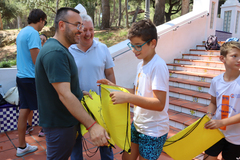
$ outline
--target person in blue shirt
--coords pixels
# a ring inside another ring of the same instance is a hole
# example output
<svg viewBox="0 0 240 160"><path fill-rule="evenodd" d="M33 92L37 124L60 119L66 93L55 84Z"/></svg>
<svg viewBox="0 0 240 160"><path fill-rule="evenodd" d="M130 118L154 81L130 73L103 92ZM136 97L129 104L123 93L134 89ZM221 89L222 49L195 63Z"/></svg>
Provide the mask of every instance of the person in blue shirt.
<svg viewBox="0 0 240 160"><path fill-rule="evenodd" d="M28 153L36 151L38 149L37 146L32 146L26 143L25 136L27 124L27 119L29 115L32 110L38 110L37 101L36 91L35 84L35 62L40 49L41 49L41 41L39 35L39 31L41 31L43 27L47 24L47 16L42 10L38 9L33 9L30 13L28 17L28 25L20 31L18 35L16 40L17 48L17 75L16 80L18 88L19 93L20 105L20 111L18 121L18 133L19 147L18 145L16 156L22 156Z"/></svg>

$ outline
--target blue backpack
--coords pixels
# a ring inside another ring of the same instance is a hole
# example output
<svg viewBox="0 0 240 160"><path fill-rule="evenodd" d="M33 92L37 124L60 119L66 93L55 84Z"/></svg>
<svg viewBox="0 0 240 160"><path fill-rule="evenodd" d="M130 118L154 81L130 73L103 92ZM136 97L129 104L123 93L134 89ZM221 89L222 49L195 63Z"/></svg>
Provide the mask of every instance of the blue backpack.
<svg viewBox="0 0 240 160"><path fill-rule="evenodd" d="M233 41L239 42L239 38L233 37L229 38L224 42L228 42Z"/></svg>

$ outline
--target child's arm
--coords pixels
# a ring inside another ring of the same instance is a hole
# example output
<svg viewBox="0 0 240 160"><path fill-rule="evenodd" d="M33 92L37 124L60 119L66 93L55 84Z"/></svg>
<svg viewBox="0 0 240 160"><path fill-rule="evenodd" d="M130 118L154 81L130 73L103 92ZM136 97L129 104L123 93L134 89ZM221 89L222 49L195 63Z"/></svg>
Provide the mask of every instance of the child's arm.
<svg viewBox="0 0 240 160"><path fill-rule="evenodd" d="M214 114L217 108L216 105L216 97L212 96L211 97L211 101L208 107L207 114L208 115L211 120L212 118L212 117Z"/></svg>
<svg viewBox="0 0 240 160"><path fill-rule="evenodd" d="M219 120L212 120L206 123L205 126L206 129L215 129L219 128L223 126L231 125L233 124L240 123L240 113L236 115L231 117ZM208 107L208 114L209 112L208 116L211 118L212 114L209 113L215 113L216 109L216 97L211 96L211 102Z"/></svg>
<svg viewBox="0 0 240 160"><path fill-rule="evenodd" d="M205 124L205 128L208 129L215 129L219 128L223 126L226 126L238 123L240 123L240 113L236 115L231 117L219 120L212 120L208 122ZM208 123L208 125L206 124Z"/></svg>
<svg viewBox="0 0 240 160"><path fill-rule="evenodd" d="M133 94L122 92L111 92L110 95L112 99L113 104L127 103L125 102L127 102L138 106L142 108L148 109L150 110L161 111L164 109L166 100L166 93L165 91L153 90L153 98L151 97L144 97Z"/></svg>

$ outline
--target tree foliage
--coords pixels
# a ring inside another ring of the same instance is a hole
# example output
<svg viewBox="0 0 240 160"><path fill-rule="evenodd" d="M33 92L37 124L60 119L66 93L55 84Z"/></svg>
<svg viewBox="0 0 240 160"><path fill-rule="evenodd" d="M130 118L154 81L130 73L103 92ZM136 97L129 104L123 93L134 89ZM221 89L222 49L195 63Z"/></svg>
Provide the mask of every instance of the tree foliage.
<svg viewBox="0 0 240 160"><path fill-rule="evenodd" d="M21 25L20 24L21 29L27 25L27 17L29 13L32 9L37 8L42 9L47 15L48 25L53 25L54 20L57 8L68 6L67 7L74 7L80 3L86 8L87 12L92 18L94 22L95 26L101 27L103 29L116 26L117 27L127 26L127 24L144 18L144 13L142 13L145 9L145 4L143 0L0 0L0 12L3 22L5 28L17 28L16 23L20 21ZM155 0L150 0L151 5L150 12L151 10L150 18L158 25L163 23L167 20L171 20L172 15L180 13L181 7L181 0L156 0L157 3L155 4ZM138 10L141 10L141 12L135 12ZM128 14L133 12L136 14ZM158 5L155 10L156 4ZM127 6L125 2L128 2ZM163 2L166 1L166 3Z"/></svg>
<svg viewBox="0 0 240 160"><path fill-rule="evenodd" d="M16 17L17 7L14 5L10 5L12 4L8 1L1 0L0 3L0 12L3 19L9 20L14 17Z"/></svg>

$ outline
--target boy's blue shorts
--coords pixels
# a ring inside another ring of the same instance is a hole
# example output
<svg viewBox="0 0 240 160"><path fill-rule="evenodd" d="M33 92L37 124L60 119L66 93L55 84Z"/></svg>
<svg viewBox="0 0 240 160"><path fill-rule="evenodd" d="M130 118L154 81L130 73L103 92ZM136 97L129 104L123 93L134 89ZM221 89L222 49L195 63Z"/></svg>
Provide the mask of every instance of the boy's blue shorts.
<svg viewBox="0 0 240 160"><path fill-rule="evenodd" d="M131 142L139 145L139 152L142 157L149 160L157 160L159 157L162 151L163 146L167 138L168 133L160 137L156 137L148 136L144 134L138 132L135 127L133 123L132 122L131 129Z"/></svg>

